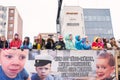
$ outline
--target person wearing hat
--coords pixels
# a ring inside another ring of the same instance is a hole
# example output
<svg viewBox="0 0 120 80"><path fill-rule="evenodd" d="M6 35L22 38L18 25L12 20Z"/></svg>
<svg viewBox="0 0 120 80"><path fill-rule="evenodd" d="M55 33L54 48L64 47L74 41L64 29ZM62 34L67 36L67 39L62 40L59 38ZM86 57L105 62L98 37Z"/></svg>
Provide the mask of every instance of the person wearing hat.
<svg viewBox="0 0 120 80"><path fill-rule="evenodd" d="M51 66L53 57L49 55L42 54L40 55L35 56L35 64L34 65L37 72L38 73L33 74L31 78L31 80L61 80L63 79L58 76L54 75L52 75L50 74L51 70Z"/></svg>
<svg viewBox="0 0 120 80"><path fill-rule="evenodd" d="M61 35L59 36L58 37L59 41L56 41L55 44L55 49L60 50L65 50L65 44L63 40L63 36Z"/></svg>
<svg viewBox="0 0 120 80"><path fill-rule="evenodd" d="M22 43L22 40L19 39L19 35L17 33L14 35L14 39L10 42L10 48L18 48L19 49Z"/></svg>

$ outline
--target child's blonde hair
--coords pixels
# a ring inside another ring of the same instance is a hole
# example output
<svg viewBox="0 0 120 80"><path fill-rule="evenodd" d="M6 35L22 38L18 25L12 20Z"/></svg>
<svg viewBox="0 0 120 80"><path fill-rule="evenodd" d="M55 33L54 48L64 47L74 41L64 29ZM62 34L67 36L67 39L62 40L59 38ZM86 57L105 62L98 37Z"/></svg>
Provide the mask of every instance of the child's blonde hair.
<svg viewBox="0 0 120 80"><path fill-rule="evenodd" d="M102 52L104 53L100 53L98 56L98 59L104 58L102 59L108 59L108 64L111 66L115 66L115 60L114 56L110 53L106 52Z"/></svg>

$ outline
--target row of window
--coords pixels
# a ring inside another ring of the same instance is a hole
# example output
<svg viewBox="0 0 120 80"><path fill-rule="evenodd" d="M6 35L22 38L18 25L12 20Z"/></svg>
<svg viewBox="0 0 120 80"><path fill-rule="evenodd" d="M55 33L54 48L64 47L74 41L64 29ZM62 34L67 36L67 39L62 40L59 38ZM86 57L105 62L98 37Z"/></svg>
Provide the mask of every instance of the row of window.
<svg viewBox="0 0 120 80"><path fill-rule="evenodd" d="M100 34L98 35L105 34L113 34L113 33L112 29L110 29L106 31L106 29L99 29L99 31L96 27L96 29L88 29L87 28L86 33L91 34Z"/></svg>
<svg viewBox="0 0 120 80"><path fill-rule="evenodd" d="M7 11L7 7L4 7L0 6L0 11L2 11L6 12ZM9 12L10 13L14 13L14 9L10 9Z"/></svg>
<svg viewBox="0 0 120 80"><path fill-rule="evenodd" d="M13 33L12 29L11 31L8 32L9 35L12 35Z"/></svg>
<svg viewBox="0 0 120 80"><path fill-rule="evenodd" d="M84 20L87 21L111 21L111 20L110 16L84 16Z"/></svg>
<svg viewBox="0 0 120 80"><path fill-rule="evenodd" d="M89 29L93 28L97 28L100 29L98 28L111 29L112 27L112 25L110 21L109 22L103 21L96 22L96 21L91 22L89 21L85 21L85 28Z"/></svg>
<svg viewBox="0 0 120 80"><path fill-rule="evenodd" d="M0 34L4 35L5 34L5 30L3 29L1 29L0 32ZM11 35L13 34L13 31L9 31L8 34Z"/></svg>

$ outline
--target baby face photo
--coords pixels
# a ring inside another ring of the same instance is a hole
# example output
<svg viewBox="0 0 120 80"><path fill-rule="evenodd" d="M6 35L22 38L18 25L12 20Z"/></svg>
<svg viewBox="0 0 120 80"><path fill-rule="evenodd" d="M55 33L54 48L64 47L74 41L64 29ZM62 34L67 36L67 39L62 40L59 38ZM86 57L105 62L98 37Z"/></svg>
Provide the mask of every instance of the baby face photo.
<svg viewBox="0 0 120 80"><path fill-rule="evenodd" d="M24 50L24 51L19 50L21 49L12 50L14 49L10 49L6 50L1 50L0 53L0 61L1 67L5 74L6 75L10 78L12 78L16 77L19 72L22 71L23 68L25 64L27 55L29 55L26 53L28 52Z"/></svg>

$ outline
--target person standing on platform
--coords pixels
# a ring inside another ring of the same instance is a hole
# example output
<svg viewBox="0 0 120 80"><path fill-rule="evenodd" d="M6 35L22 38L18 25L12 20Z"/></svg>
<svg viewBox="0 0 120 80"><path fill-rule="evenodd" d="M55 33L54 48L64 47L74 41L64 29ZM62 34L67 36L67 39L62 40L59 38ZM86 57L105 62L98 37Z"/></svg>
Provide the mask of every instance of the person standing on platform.
<svg viewBox="0 0 120 80"><path fill-rule="evenodd" d="M17 33L14 35L14 39L10 42L10 48L15 48L20 49L20 48L22 41L21 39L20 41L19 35Z"/></svg>

